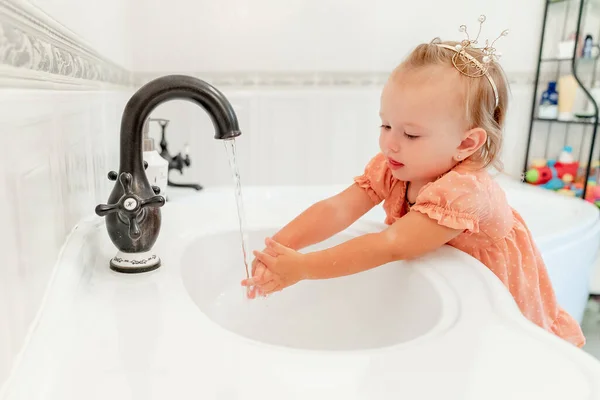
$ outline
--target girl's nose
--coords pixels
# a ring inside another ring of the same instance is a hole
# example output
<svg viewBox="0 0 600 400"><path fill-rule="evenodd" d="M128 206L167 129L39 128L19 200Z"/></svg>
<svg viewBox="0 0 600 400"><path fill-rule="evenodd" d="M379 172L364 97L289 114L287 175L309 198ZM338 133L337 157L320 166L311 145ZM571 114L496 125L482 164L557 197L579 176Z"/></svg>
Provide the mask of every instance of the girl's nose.
<svg viewBox="0 0 600 400"><path fill-rule="evenodd" d="M391 138L389 138L387 142L387 147L389 151L396 153L399 151L399 145L396 141Z"/></svg>

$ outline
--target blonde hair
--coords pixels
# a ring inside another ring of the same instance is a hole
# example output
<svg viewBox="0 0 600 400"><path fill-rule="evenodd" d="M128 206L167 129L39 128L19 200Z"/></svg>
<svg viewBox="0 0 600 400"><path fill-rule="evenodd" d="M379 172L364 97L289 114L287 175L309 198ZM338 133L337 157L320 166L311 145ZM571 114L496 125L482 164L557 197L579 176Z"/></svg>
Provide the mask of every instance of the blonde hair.
<svg viewBox="0 0 600 400"><path fill-rule="evenodd" d="M465 106L465 118L470 129L478 127L484 129L487 133L487 139L485 144L468 158L482 168L490 165L501 171L502 165L499 157L502 146L502 131L504 126L508 104L509 85L503 71L499 64L495 62L489 62L487 70L497 87L499 99L497 107L494 91L490 83L485 76L474 78L458 73L462 86L460 91L464 94ZM395 69L393 74L400 70L413 70L422 67L444 65L455 68L452 62L454 51L437 46L436 44L446 44L454 47L458 42L447 41L443 42L435 38L431 43L418 45L399 66ZM469 47L466 51L478 60L482 60L484 55L481 50Z"/></svg>

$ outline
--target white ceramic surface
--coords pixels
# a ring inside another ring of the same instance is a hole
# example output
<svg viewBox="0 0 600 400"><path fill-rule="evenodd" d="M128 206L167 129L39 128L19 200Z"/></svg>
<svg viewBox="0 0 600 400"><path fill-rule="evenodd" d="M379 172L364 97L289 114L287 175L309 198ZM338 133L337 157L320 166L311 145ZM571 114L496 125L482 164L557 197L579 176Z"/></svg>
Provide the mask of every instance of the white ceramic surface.
<svg viewBox="0 0 600 400"><path fill-rule="evenodd" d="M114 184L106 176L109 170L118 168L118 138L120 119L124 105L130 95L129 91L109 91L13 90L2 88L0 92L0 138L6 149L0 158L0 252L2 259L0 266L0 387L4 383L25 343L33 321L43 302L57 258L69 232L84 217L88 215L100 201L104 202ZM2 79L2 66L0 66L0 82Z"/></svg>
<svg viewBox="0 0 600 400"><path fill-rule="evenodd" d="M424 275L409 268L399 268L397 262L356 275L330 280L302 282L274 296L249 302L244 296L239 284L240 277L239 232L231 231L208 236L202 236L188 246L182 258L182 273L184 286L204 314L223 327L248 338L266 343L311 350L351 350L384 347L409 341L430 332L442 319L443 307L442 301L434 286ZM305 251L325 248L348 240L362 232L355 230L350 230L318 245L309 247ZM264 238L273 234L273 230L257 230L249 233L250 248L264 248Z"/></svg>
<svg viewBox="0 0 600 400"><path fill-rule="evenodd" d="M163 227L156 248L164 263L159 270L143 275L122 275L109 270L108 260L116 253L106 234L103 221L95 217L78 225L63 251L45 307L21 362L8 385L5 400L38 399L297 399L309 397L359 399L420 398L468 399L600 399L600 363L586 353L544 331L522 317L510 295L488 269L464 253L447 246L416 261L389 266L361 280L357 276L331 283L330 297L323 298L326 282L311 282L258 301L242 301L243 289L234 287L244 275L241 248L236 240L237 222L232 188L210 190L168 203L163 209ZM254 242L263 234L273 231L315 200L332 193L332 188L246 188L244 192L249 226ZM325 321L326 313L343 308L355 316L337 317L347 324L355 317L357 332L349 332L337 343L331 336L344 333L331 321ZM294 312L304 312L299 321L314 329L332 328L329 338L311 334L305 339L291 331ZM348 229L345 236L380 229L382 225L363 221ZM360 302L347 295L360 298L363 294L383 297L365 302L374 315L356 307ZM364 326L371 322L387 329L380 338ZM261 325L249 330L235 322ZM383 291L367 287L375 284L383 286ZM275 306L280 298L287 308ZM400 321L378 321L395 317ZM321 312L320 298L327 311ZM409 308L400 301L412 301Z"/></svg>

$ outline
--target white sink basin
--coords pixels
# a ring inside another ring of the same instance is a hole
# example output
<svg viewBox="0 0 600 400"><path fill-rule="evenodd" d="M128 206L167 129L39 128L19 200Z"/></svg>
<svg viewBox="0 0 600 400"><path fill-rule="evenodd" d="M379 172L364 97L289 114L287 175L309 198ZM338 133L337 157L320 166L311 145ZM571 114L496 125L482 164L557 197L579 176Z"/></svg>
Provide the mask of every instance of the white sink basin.
<svg viewBox="0 0 600 400"><path fill-rule="evenodd" d="M429 280L415 269L408 268L402 263L393 263L356 275L321 281L304 281L266 298L248 299L244 296L245 289L238 284L245 275L239 242L240 232L230 231L208 236L203 236L190 243L182 258L182 275L184 286L201 311L220 326L246 338L270 344L301 349L324 350L348 350L369 349L389 346L409 341L427 333L440 321L442 314L442 300ZM303 251L329 247L350 239L360 233L349 229L331 239ZM267 230L254 230L249 235L249 249L263 248L264 238L275 232Z"/></svg>

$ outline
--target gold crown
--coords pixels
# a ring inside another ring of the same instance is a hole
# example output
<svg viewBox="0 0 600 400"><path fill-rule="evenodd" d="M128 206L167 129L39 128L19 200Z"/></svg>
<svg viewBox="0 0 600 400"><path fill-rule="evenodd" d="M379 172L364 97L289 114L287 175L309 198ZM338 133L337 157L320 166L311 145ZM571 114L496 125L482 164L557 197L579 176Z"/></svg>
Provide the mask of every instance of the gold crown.
<svg viewBox="0 0 600 400"><path fill-rule="evenodd" d="M508 36L508 30L504 30L490 45L489 40L485 40L485 47L479 48L475 47L478 43L479 37L481 33L482 26L486 19L485 15L481 15L478 20L479 22L479 30L476 38L472 40L468 34L466 25L461 25L459 31L465 33L467 37L458 44L454 46L438 43L436 43L437 46L453 50L455 53L452 58L452 62L455 68L462 74L472 78L476 78L486 76L493 88L496 99L496 107L498 104L498 91L495 83L488 72L488 65L492 62L497 62L501 55L494 46L497 40L504 36ZM475 49L480 50L483 55L480 60L468 53L467 49Z"/></svg>

